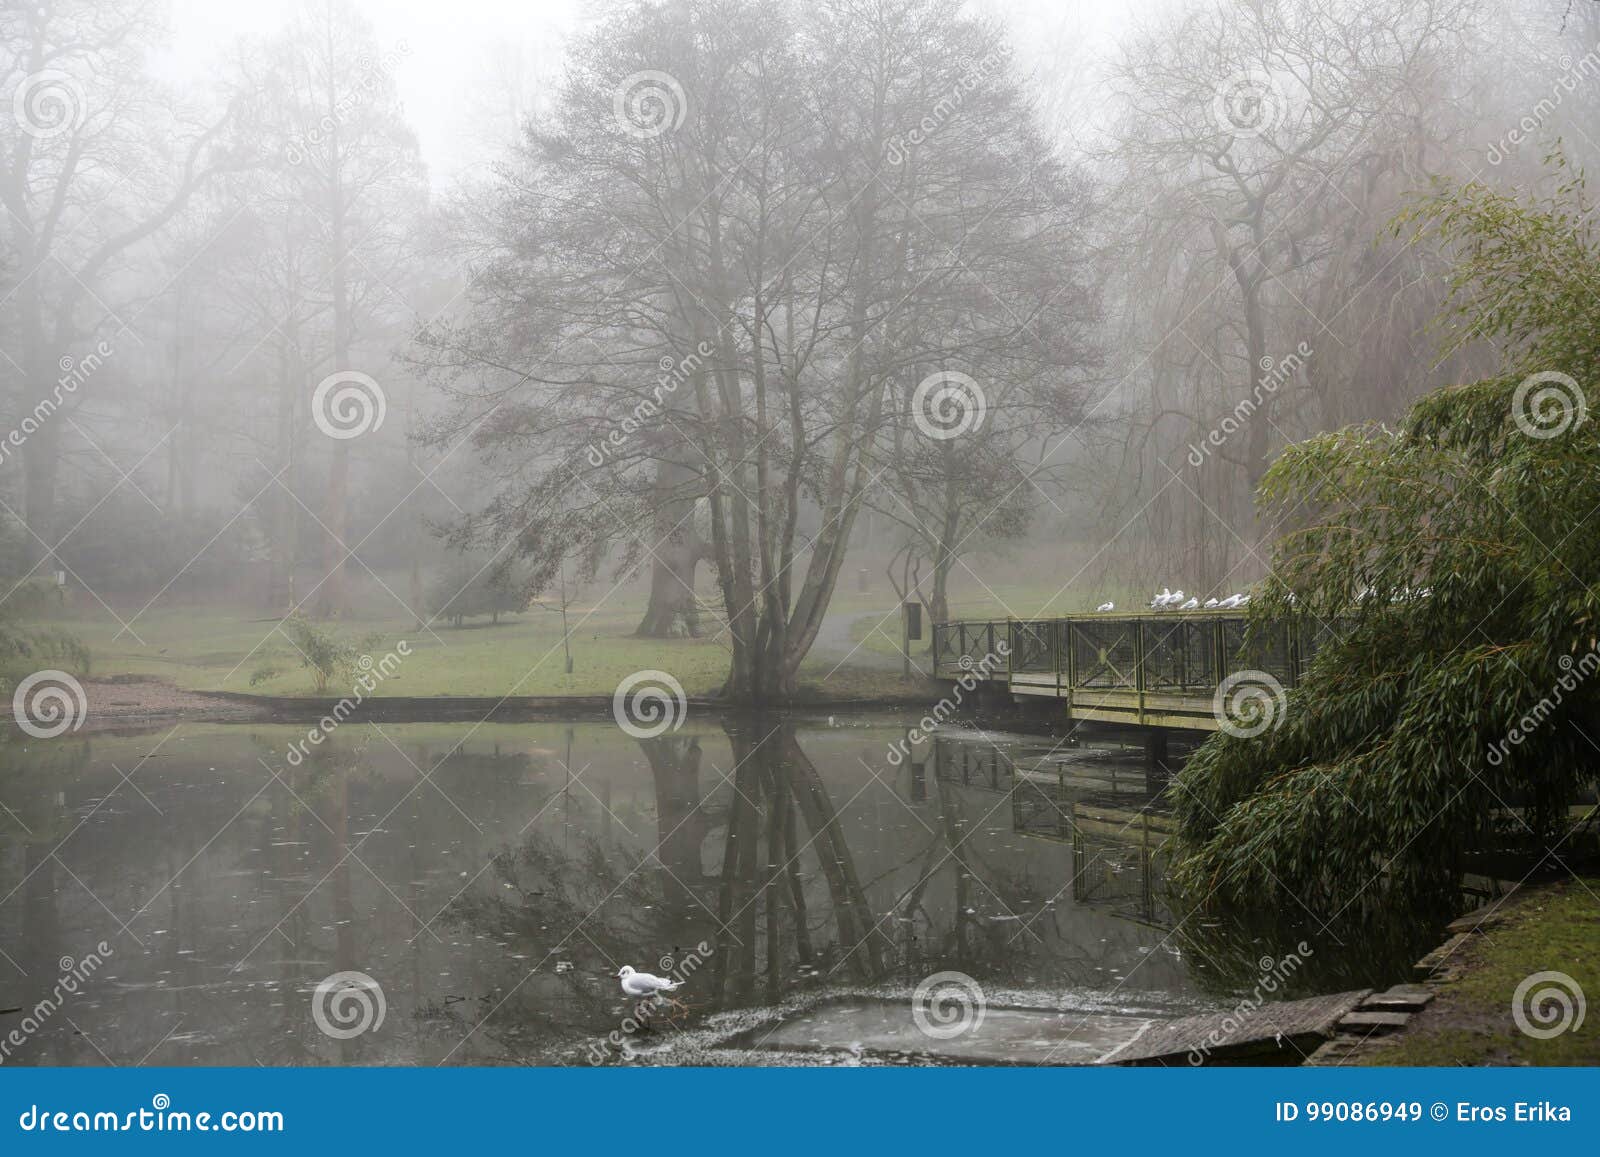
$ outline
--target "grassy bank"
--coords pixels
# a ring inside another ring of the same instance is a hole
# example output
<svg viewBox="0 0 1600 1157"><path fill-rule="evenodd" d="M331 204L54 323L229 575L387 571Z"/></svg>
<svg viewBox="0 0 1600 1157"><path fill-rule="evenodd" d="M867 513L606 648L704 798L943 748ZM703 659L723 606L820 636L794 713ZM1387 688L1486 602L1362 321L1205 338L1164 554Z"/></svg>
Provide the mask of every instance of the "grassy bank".
<svg viewBox="0 0 1600 1157"><path fill-rule="evenodd" d="M691 696L714 694L725 678L730 656L725 638L642 639L631 636L639 617L638 607L610 606L593 611L574 632L571 644L575 669L566 673L559 616L537 613L505 617L497 625L482 620L457 629L435 624L431 630L418 630L412 620L398 616L322 624L351 642L377 637L366 650L377 658L405 639L412 653L375 692L385 696L609 695L625 675L655 668L671 673ZM283 696L312 695L313 683L288 637L257 611L209 607L151 610L135 622L136 639L105 614L55 617L50 624L72 632L89 647L94 679L131 675L157 677L186 690L247 692ZM817 654L802 671L803 690L815 698L920 697L927 689L840 661L844 656ZM328 689L335 697L347 690L335 681ZM589 610L573 608L573 623ZM274 673L252 681L264 669Z"/></svg>
<svg viewBox="0 0 1600 1157"><path fill-rule="evenodd" d="M566 672L560 615L537 609L492 622L476 618L459 628L437 622L420 630L392 596L378 589L353 600L360 610L346 620L317 622L351 643L377 640L363 648L378 657L405 639L413 652L376 692L387 696L609 695L625 675L648 668L669 671L691 696L713 694L725 679L731 649L716 620L708 617L702 638L640 639L632 635L642 615L646 591L637 583L569 608L573 672ZM84 592L66 612L50 616L48 625L69 631L89 647L94 678L134 675L159 678L186 690L248 692L281 696L311 695L312 681L286 633L258 607L176 605L164 598L148 609L117 607L121 621ZM888 657L899 655L899 608L888 585L878 580L868 592L841 584L830 607L829 622L802 671L802 689L813 698L920 698L927 693L924 684L903 684ZM952 592L952 613L973 618L1080 610L1113 593L1060 591L1058 581L993 582L988 590L972 581ZM926 658L927 639L916 654Z"/></svg>
<svg viewBox="0 0 1600 1157"><path fill-rule="evenodd" d="M1458 977L1443 984L1435 1001L1416 1016L1392 1045L1373 1052L1365 1062L1380 1065L1600 1065L1600 1012L1588 1008L1582 1024L1544 1040L1523 1033L1513 1016L1513 998L1519 986L1535 972L1560 972L1573 980L1590 1001L1600 996L1600 876L1539 887L1511 902L1504 919L1470 940L1462 951Z"/></svg>

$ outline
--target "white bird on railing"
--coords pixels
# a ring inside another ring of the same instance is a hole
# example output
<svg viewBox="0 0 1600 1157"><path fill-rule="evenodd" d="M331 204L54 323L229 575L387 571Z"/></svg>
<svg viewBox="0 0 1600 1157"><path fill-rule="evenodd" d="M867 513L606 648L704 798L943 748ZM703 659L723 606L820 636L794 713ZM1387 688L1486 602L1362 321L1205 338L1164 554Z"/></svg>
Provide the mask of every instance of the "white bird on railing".
<svg viewBox="0 0 1600 1157"><path fill-rule="evenodd" d="M1191 597L1178 608L1184 611L1199 609L1200 603L1197 597Z"/></svg>
<svg viewBox="0 0 1600 1157"><path fill-rule="evenodd" d="M1109 601L1100 605L1096 608L1098 612L1109 612L1114 610L1114 603Z"/></svg>
<svg viewBox="0 0 1600 1157"><path fill-rule="evenodd" d="M1168 588L1164 588L1160 593L1154 596L1149 604L1150 609L1160 609L1164 607L1171 598L1171 593Z"/></svg>
<svg viewBox="0 0 1600 1157"><path fill-rule="evenodd" d="M649 974L636 972L630 965L624 965L617 974L621 981L622 992L631 997L646 997L676 990L681 982Z"/></svg>
<svg viewBox="0 0 1600 1157"><path fill-rule="evenodd" d="M1207 599L1203 605L1204 608L1209 609L1215 608L1219 605L1219 601L1215 596Z"/></svg>
<svg viewBox="0 0 1600 1157"><path fill-rule="evenodd" d="M1224 609L1232 609L1242 605L1244 596L1236 593L1227 597L1218 603L1218 607Z"/></svg>

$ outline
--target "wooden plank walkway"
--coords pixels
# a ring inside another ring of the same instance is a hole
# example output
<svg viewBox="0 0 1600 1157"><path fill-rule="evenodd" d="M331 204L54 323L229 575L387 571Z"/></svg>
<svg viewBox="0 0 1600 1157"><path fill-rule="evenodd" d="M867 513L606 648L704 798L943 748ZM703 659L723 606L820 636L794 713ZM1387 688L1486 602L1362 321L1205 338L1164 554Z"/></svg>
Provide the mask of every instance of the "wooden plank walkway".
<svg viewBox="0 0 1600 1157"><path fill-rule="evenodd" d="M1370 988L1285 1002L1267 1002L1256 1006L1153 1023L1137 1036L1102 1057L1098 1063L1120 1065L1191 1066L1202 1063L1298 1064L1335 1035L1338 1025L1371 994Z"/></svg>

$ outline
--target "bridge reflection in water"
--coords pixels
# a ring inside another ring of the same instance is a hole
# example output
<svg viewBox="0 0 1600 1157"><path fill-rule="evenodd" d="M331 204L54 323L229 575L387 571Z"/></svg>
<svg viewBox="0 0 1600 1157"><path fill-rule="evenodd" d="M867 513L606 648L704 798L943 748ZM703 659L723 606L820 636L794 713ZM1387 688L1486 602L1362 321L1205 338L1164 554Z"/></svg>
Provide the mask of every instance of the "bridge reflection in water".
<svg viewBox="0 0 1600 1157"><path fill-rule="evenodd" d="M1143 748L1107 742L1015 754L1015 747L998 745L980 732L938 734L912 751L912 781L914 794L930 774L935 781L1009 795L1011 827L1015 834L1070 844L1072 851L1071 894L1074 902L1155 927L1170 928L1174 921L1162 902L1161 882L1167 866L1166 842L1175 827L1164 793L1168 782L1165 765L1149 762Z"/></svg>
<svg viewBox="0 0 1600 1157"><path fill-rule="evenodd" d="M941 679L957 679L968 673L1021 699L1062 701L1069 719L1204 731L1217 730L1220 713L1214 708L1218 689L1229 676L1244 671L1269 675L1285 688L1296 685L1326 634L1302 632L1287 625L1246 642L1246 618L1237 612L1198 611L1133 614L1093 614L1050 619L961 621L933 625L934 672Z"/></svg>

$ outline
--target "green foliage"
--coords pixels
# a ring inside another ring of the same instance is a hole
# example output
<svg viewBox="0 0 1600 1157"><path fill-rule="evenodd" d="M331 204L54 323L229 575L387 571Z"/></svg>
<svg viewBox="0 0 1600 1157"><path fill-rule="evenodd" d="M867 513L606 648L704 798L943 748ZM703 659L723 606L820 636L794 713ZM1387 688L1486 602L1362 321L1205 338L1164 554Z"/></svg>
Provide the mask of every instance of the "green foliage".
<svg viewBox="0 0 1600 1157"><path fill-rule="evenodd" d="M351 683L356 677L361 656L381 641L381 635L368 635L357 641L349 641L332 629L319 626L297 612L284 620L283 628L288 634L300 659L300 665L310 672L316 694L324 694L335 677ZM278 670L269 660L252 675L250 684L255 685L278 674Z"/></svg>
<svg viewBox="0 0 1600 1157"><path fill-rule="evenodd" d="M65 670L78 675L87 675L90 668L90 653L81 641L68 632L45 626L32 625L32 621L60 606L60 594L57 587L41 580L29 580L18 584L0 603L0 694L9 697L17 682L35 671L48 668ZM26 627L18 620L31 620Z"/></svg>
<svg viewBox="0 0 1600 1157"><path fill-rule="evenodd" d="M1556 156L1553 193L1516 201L1477 184L1437 188L1398 219L1397 228L1440 243L1454 260L1449 307L1440 322L1447 348L1487 335L1506 353L1504 375L1421 398L1398 429L1370 426L1341 430L1289 447L1263 479L1260 502L1288 531L1275 543L1272 575L1249 610L1256 625L1287 620L1327 637L1305 681L1288 695L1281 727L1250 740L1218 734L1197 752L1176 785L1185 846L1178 881L1228 901L1279 904L1326 918L1348 906L1448 890L1474 850L1555 848L1567 831L1567 807L1580 785L1594 779L1600 729L1600 440L1600 313L1594 307L1600 260L1582 184ZM1553 436L1532 436L1526 425L1548 435L1561 414L1520 389L1528 375L1554 371L1574 378L1590 416Z"/></svg>
<svg viewBox="0 0 1600 1157"><path fill-rule="evenodd" d="M449 621L459 628L465 618L489 615L497 622L501 614L519 613L528 606L527 582L504 564L488 564L463 556L444 569L435 579L428 595L428 609L433 618Z"/></svg>

